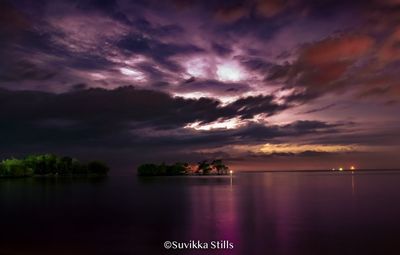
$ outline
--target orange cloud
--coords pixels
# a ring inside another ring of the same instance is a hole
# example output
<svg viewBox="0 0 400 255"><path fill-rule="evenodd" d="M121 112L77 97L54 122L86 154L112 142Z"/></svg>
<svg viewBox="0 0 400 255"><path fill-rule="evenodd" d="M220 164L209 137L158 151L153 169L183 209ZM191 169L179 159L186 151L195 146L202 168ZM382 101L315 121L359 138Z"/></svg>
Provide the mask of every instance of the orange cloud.
<svg viewBox="0 0 400 255"><path fill-rule="evenodd" d="M286 7L287 5L287 1L281 0L259 0L256 5L256 9L258 13L259 14L267 18L272 17L278 14L283 11Z"/></svg>
<svg viewBox="0 0 400 255"><path fill-rule="evenodd" d="M314 43L304 46L300 51L298 60L287 69L287 87L297 87L305 90L296 97L296 92L290 100L310 100L330 92L337 91L335 92L343 91L351 87L359 87L366 81L370 80L374 73L375 68L365 64L371 61L368 57L376 52L375 39L367 35L355 35L343 34L340 36L330 37ZM372 91L367 94L379 93L376 91ZM361 93L365 92L364 88Z"/></svg>
<svg viewBox="0 0 400 255"><path fill-rule="evenodd" d="M309 85L316 85L325 84L338 79L345 73L348 67L348 64L341 62L337 62L335 63L331 63L324 65L319 66L315 68L315 72L311 73L309 81Z"/></svg>
<svg viewBox="0 0 400 255"><path fill-rule="evenodd" d="M399 60L400 60L400 27L399 25L394 31L391 36L389 36L378 53L378 59L384 64Z"/></svg>
<svg viewBox="0 0 400 255"><path fill-rule="evenodd" d="M0 5L0 33L4 33L7 35L15 35L24 30L30 27L30 25L27 19L23 13L16 9L11 5L6 3L7 2L1 2Z"/></svg>
<svg viewBox="0 0 400 255"><path fill-rule="evenodd" d="M356 60L364 55L369 52L374 44L374 40L370 37L365 35L361 35L357 36L349 36L332 38L326 39L310 46L303 51L301 58L305 63L313 65L319 65L328 64L334 62L352 62Z"/></svg>
<svg viewBox="0 0 400 255"><path fill-rule="evenodd" d="M376 0L377 5L378 4L390 6L395 6L400 5L400 0Z"/></svg>
<svg viewBox="0 0 400 255"><path fill-rule="evenodd" d="M249 11L249 9L244 6L240 5L231 7L227 8L223 8L219 9L215 12L215 18L220 21L222 22L231 23L229 22L234 22L248 15Z"/></svg>
<svg viewBox="0 0 400 255"><path fill-rule="evenodd" d="M343 78L350 66L351 66L358 60L370 52L374 45L374 41L371 37L364 35L348 35L340 37L328 38L308 46L304 48L300 54L295 73L295 77L301 77L298 81L301 85L318 91L335 89L341 87L342 85L336 82Z"/></svg>

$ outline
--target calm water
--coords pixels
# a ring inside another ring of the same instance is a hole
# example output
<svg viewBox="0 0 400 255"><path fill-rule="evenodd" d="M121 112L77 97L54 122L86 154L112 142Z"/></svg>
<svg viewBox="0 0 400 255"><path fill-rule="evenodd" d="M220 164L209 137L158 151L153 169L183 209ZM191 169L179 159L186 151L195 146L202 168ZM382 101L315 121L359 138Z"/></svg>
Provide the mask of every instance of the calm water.
<svg viewBox="0 0 400 255"><path fill-rule="evenodd" d="M400 254L400 172L365 172L361 173L276 173L239 174L232 179L228 177L169 177L141 180L135 177L111 177L101 180L36 179L0 180L0 254L86 254L244 254L291 254L313 255L325 254ZM167 240L181 241L198 240L205 242L216 240L229 240L235 247L231 250L188 250L180 251L163 249L163 243Z"/></svg>

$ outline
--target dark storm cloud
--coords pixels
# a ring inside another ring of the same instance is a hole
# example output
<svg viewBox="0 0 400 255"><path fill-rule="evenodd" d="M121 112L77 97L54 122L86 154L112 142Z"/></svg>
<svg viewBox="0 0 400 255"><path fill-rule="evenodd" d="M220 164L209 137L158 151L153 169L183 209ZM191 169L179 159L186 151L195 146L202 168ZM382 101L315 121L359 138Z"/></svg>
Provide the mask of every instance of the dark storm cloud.
<svg viewBox="0 0 400 255"><path fill-rule="evenodd" d="M276 80L285 82L290 70L291 70L291 66L290 64L287 64L283 65L272 65L270 69L268 70L268 74L266 78L267 81L271 81Z"/></svg>
<svg viewBox="0 0 400 255"><path fill-rule="evenodd" d="M311 134L315 135L327 133L338 133L340 128L345 125L336 123L334 124L318 121L312 121L305 120L301 121L296 121L290 124L284 125L270 125L268 126L260 124L251 124L246 126L242 128L237 131L232 131L239 139L243 139L248 140L254 143L258 143L261 141L271 141L275 138L292 137L296 137Z"/></svg>
<svg viewBox="0 0 400 255"><path fill-rule="evenodd" d="M124 87L113 90L96 89L82 90L59 94L29 91L14 92L2 90L0 95L1 113L2 117L12 123L35 122L55 119L77 121L87 123L100 123L105 129L108 125L110 129L129 123L142 123L154 127L182 127L188 123L197 121L207 123L220 119L239 117L245 119L261 113L271 115L287 108L273 102L274 98L270 96L263 96L242 98L230 104L223 106L217 100L206 98L194 99L174 98L165 93L148 90L138 90L131 87Z"/></svg>
<svg viewBox="0 0 400 255"><path fill-rule="evenodd" d="M331 131L335 130L335 128L340 126L344 124L328 124L324 122L318 121L298 121L293 123L283 126L286 130L294 130L295 132L306 133L315 133L319 130L325 130L325 131L329 129Z"/></svg>
<svg viewBox="0 0 400 255"><path fill-rule="evenodd" d="M165 78L169 76L168 74L156 68L155 69L154 63L150 62L141 62L143 63L136 64L135 67L136 68L146 74L149 78L151 80L155 82L157 82L161 81Z"/></svg>
<svg viewBox="0 0 400 255"><path fill-rule="evenodd" d="M305 114L314 113L324 111L334 107L338 104L335 103L331 103L333 104L326 105L318 108L312 109L301 113Z"/></svg>
<svg viewBox="0 0 400 255"><path fill-rule="evenodd" d="M273 64L267 61L260 57L244 56L236 56L235 58L239 60L242 65L250 71L257 71L265 74L273 65Z"/></svg>
<svg viewBox="0 0 400 255"><path fill-rule="evenodd" d="M267 126L262 124L250 123L236 129L219 129L206 131L183 128L186 124L197 121L205 123L233 117L248 118L260 113L272 115L284 108L274 105L270 97L250 97L240 99L223 107L220 102L206 98L194 99L173 98L167 94L159 92L144 90L139 90L129 87L112 90L97 89L81 90L82 86L78 84L79 90L67 93L59 94L41 92L25 91L16 92L4 90L0 90L0 115L2 116L0 128L1 146L5 148L30 148L34 146L44 151L58 148L80 150L86 148L102 148L107 151L111 148L139 150L143 153L150 149L153 156L163 154L163 148L171 148L177 153L191 149L200 149L237 144L257 144L283 137L297 137L313 133L318 134L335 133L341 125L312 121L301 121L282 126L274 125Z"/></svg>
<svg viewBox="0 0 400 255"><path fill-rule="evenodd" d="M27 21L22 13L16 9L11 5L5 1L1 1L0 4L0 35L4 38L9 39L9 37L14 38L19 35L19 32L24 30L31 25L27 22ZM1 41L0 44L1 46Z"/></svg>
<svg viewBox="0 0 400 255"><path fill-rule="evenodd" d="M331 152L309 151L303 151L305 152L295 153L279 153L277 152L268 154L262 153L256 153L248 152L243 155L239 157L232 157L228 159L231 161L242 161L250 159L255 160L270 160L276 158L280 158L288 160L294 160L297 158L302 158L307 157L316 159L317 158L329 156L336 156L344 153L336 152Z"/></svg>
<svg viewBox="0 0 400 255"><path fill-rule="evenodd" d="M194 45L190 44L164 43L153 38L146 37L141 34L131 34L121 39L117 44L117 47L127 54L140 54L145 55L154 60L156 64L158 64L169 70L173 72L183 72L184 70L179 63L170 59L170 57L177 56L185 56L193 54L205 52L203 49Z"/></svg>
<svg viewBox="0 0 400 255"><path fill-rule="evenodd" d="M236 109L239 114L244 118L251 118L258 112L262 109L262 113L265 113L268 117L278 112L287 108L287 105L280 105L276 103L273 103L275 98L272 96L264 96L260 95L258 96L250 96L245 98L241 98L237 100L230 104L230 107Z"/></svg>
<svg viewBox="0 0 400 255"><path fill-rule="evenodd" d="M201 146L210 145L219 146L230 144L254 143L278 137L297 136L313 133L336 132L337 125L314 121L301 121L283 126L267 126L259 124L247 124L241 128L229 130L199 131L187 129L182 129L186 124L197 121L205 123L222 119L235 117L248 118L260 113L272 115L283 108L272 104L272 98L254 97L243 98L225 106L216 101L204 98L196 100L192 99L174 98L165 93L143 90L127 87L114 90L92 89L59 94L28 91L15 92L3 90L0 93L0 105L2 146L18 146L39 143L43 146L57 145L74 146L102 146L106 147L146 146Z"/></svg>
<svg viewBox="0 0 400 255"><path fill-rule="evenodd" d="M220 95L235 94L240 95L246 92L251 90L249 85L244 83L224 82L219 81L215 80L200 80L198 81L194 79L190 79L186 81L175 90L178 92L206 92L215 95Z"/></svg>
<svg viewBox="0 0 400 255"><path fill-rule="evenodd" d="M118 4L116 0L83 0L85 1L80 1L76 3L78 8L86 10L90 10L94 9L101 10L105 12L114 12L117 10L118 6Z"/></svg>
<svg viewBox="0 0 400 255"><path fill-rule="evenodd" d="M256 123L250 123L235 129L215 129L207 131L201 130L182 129L174 131L169 131L163 134L160 130L150 129L145 132L139 129L133 132L138 136L134 140L144 146L148 146L153 148L170 147L177 151L182 150L206 150L212 148L217 148L226 146L243 145L259 145L265 143L274 143L279 144L285 139L289 139L300 138L304 136L312 136L328 134L339 134L342 128L346 128L346 124L329 123L313 121L300 121L285 125L268 125ZM150 134L149 136L143 134ZM225 151L224 153L230 153Z"/></svg>
<svg viewBox="0 0 400 255"><path fill-rule="evenodd" d="M124 38L119 41L117 45L122 49L132 53L138 53L151 56L157 59L167 58L173 56L187 54L199 53L204 51L204 50L194 45L186 44L167 44L144 36L140 34L130 34Z"/></svg>
<svg viewBox="0 0 400 255"><path fill-rule="evenodd" d="M9 82L11 81L32 80L36 81L47 80L53 78L56 74L56 70L51 70L42 68L31 62L27 61L18 61L14 64L5 66L0 72L0 80Z"/></svg>
<svg viewBox="0 0 400 255"><path fill-rule="evenodd" d="M276 64L261 57L250 56L246 56L242 55L243 56L234 56L240 63L244 67L251 72L257 73L263 77L263 81L268 82L268 85L273 85L269 81L285 83L287 79L288 72L292 66L288 64L281 65Z"/></svg>
<svg viewBox="0 0 400 255"><path fill-rule="evenodd" d="M336 133L339 125L313 121L304 121L282 126L273 125L269 126L258 124L248 124L237 129L225 130L200 131L181 128L188 121L200 120L205 117L210 119L227 115L221 108L222 113L216 109L218 105L213 103L207 107L202 99L197 102L180 99L173 99L164 94L147 91L137 91L141 99L131 94L124 89L115 91L107 91L108 96L100 95L103 91L80 91L57 95L49 93L1 91L1 107L7 107L8 111L0 114L6 118L1 120L0 131L2 142L1 146L8 149L38 147L42 150L64 149L95 148L107 150L114 148L119 151L124 149L141 150L139 154L151 149L153 157L163 153L162 148L169 148L176 153L180 153L189 149L202 149L238 144L257 144L283 137L297 137L313 133ZM88 99L88 93L90 93L91 103L82 103ZM214 110L218 113L209 113ZM184 116L189 113L193 116ZM75 104L71 105L72 100ZM169 125L168 129L164 128Z"/></svg>
<svg viewBox="0 0 400 255"><path fill-rule="evenodd" d="M398 145L400 141L399 136L400 138L400 133L397 128L389 127L385 128L371 131L356 132L356 133L352 132L332 135L327 134L320 137L314 139L312 143L319 144L355 144L369 146L394 146Z"/></svg>
<svg viewBox="0 0 400 255"><path fill-rule="evenodd" d="M165 36L171 37L178 36L182 35L185 31L184 28L176 24L173 24L156 26L144 18L141 18L134 21L133 24L139 30L147 34L157 37L167 37Z"/></svg>
<svg viewBox="0 0 400 255"><path fill-rule="evenodd" d="M217 43L212 43L212 45L211 46L213 51L217 54L221 56L225 56L230 54L234 51L232 49L221 44Z"/></svg>
<svg viewBox="0 0 400 255"><path fill-rule="evenodd" d="M284 97L286 101L286 102L297 103L303 104L308 102L317 98L322 95L312 92L305 90L307 91L296 92L292 93L289 95Z"/></svg>

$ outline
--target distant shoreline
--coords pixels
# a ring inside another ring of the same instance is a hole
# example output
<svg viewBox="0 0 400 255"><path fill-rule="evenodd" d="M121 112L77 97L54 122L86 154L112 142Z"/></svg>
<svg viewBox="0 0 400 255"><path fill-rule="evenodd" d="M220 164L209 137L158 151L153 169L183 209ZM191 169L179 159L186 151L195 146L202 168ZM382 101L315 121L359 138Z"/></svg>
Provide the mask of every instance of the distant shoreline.
<svg viewBox="0 0 400 255"><path fill-rule="evenodd" d="M242 171L238 171L236 172L243 173L261 173L265 172L272 173L276 173L295 172L293 173L300 172L326 172L337 173L356 172L363 172L382 171L400 171L400 167L399 169L366 169L346 170L341 171L337 170L256 170Z"/></svg>

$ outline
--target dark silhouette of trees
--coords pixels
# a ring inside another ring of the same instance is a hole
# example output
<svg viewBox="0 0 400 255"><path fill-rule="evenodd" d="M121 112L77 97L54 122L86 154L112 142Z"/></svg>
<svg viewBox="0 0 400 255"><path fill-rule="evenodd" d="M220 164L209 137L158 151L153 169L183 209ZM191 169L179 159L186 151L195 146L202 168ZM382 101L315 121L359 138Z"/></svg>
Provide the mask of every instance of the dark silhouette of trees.
<svg viewBox="0 0 400 255"><path fill-rule="evenodd" d="M2 161L0 164L0 176L20 177L31 176L35 173L34 172L33 169L26 166L22 160L11 158L12 159L7 159Z"/></svg>
<svg viewBox="0 0 400 255"><path fill-rule="evenodd" d="M210 164L209 164L207 160L202 160L204 161L198 162L198 172L203 173L201 174L206 175L210 173L212 169Z"/></svg>
<svg viewBox="0 0 400 255"><path fill-rule="evenodd" d="M143 164L138 167L138 174L142 176L148 176L165 175L166 173L166 171L164 165L148 164Z"/></svg>
<svg viewBox="0 0 400 255"><path fill-rule="evenodd" d="M216 169L217 173L220 175L224 174L228 174L228 170L229 168L225 165L223 163L221 159L215 159L217 160L213 160L211 164L214 169Z"/></svg>
<svg viewBox="0 0 400 255"><path fill-rule="evenodd" d="M188 163L177 162L171 165L166 165L168 164L163 163L159 165L151 163L144 164L140 165L137 169L138 175L143 176L163 176L184 175L193 174L193 170ZM217 159L210 162L205 160L198 162L196 171L194 173L204 175L216 174L221 175L227 174L229 168L225 165L223 163L221 159Z"/></svg>
<svg viewBox="0 0 400 255"><path fill-rule="evenodd" d="M215 173L219 175L223 175L228 173L228 169L230 169L225 165L224 165L221 159L216 159L210 162L209 164L207 160L204 160L198 163L198 172L204 174L202 175L206 175L211 173Z"/></svg>
<svg viewBox="0 0 400 255"><path fill-rule="evenodd" d="M42 155L30 155L22 159L18 159L14 158L6 159L0 162L0 177L17 177L40 176L52 176L59 175L63 176L68 175L83 175L102 176L107 175L109 168L105 163L98 161L93 161L86 164L70 157L61 157L51 154L44 154Z"/></svg>
<svg viewBox="0 0 400 255"><path fill-rule="evenodd" d="M170 175L183 175L187 174L187 170L188 164L186 163L182 163L178 162L172 165L167 165L163 163L159 165L153 164L143 164L138 167L138 174L142 176L149 176Z"/></svg>

